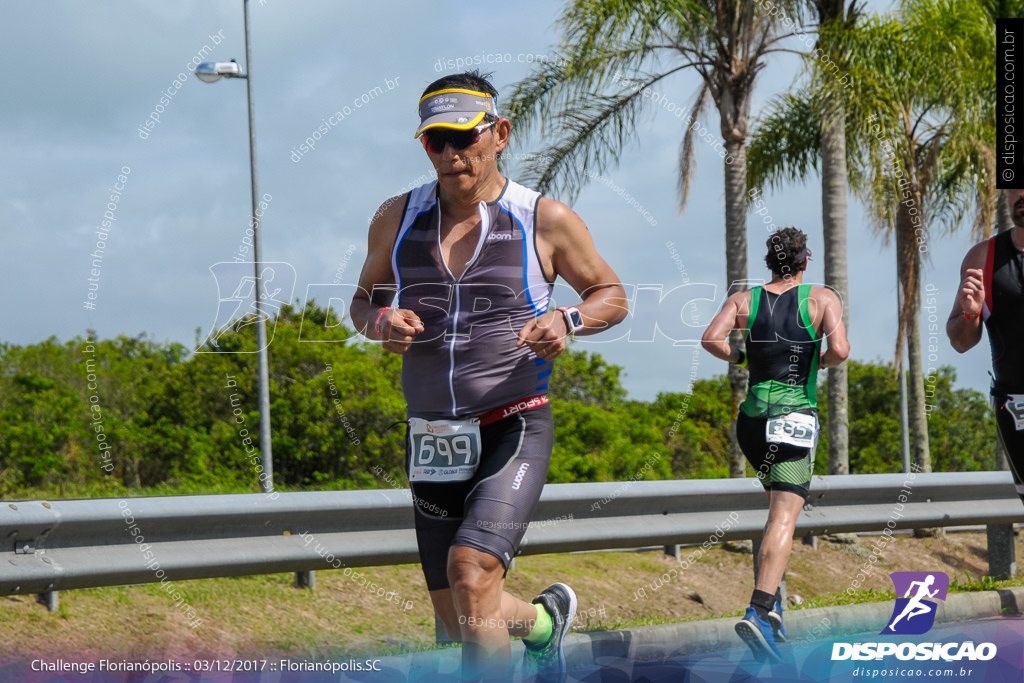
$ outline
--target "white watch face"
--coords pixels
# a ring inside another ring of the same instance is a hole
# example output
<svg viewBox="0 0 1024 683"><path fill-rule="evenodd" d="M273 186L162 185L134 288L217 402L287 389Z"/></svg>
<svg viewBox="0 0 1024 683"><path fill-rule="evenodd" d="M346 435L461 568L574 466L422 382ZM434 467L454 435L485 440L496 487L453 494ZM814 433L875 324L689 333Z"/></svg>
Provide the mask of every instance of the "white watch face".
<svg viewBox="0 0 1024 683"><path fill-rule="evenodd" d="M574 308L568 308L561 310L566 323L569 333L573 334L580 329L584 327L582 316L578 310Z"/></svg>
<svg viewBox="0 0 1024 683"><path fill-rule="evenodd" d="M575 331L583 327L584 325L580 312L575 309L567 311L568 315L573 331Z"/></svg>

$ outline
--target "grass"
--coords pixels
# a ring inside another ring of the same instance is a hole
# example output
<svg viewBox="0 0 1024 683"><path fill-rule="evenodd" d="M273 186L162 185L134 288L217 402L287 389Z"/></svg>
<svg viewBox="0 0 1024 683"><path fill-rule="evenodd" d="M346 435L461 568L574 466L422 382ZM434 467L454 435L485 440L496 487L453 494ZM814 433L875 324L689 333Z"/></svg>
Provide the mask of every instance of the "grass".
<svg viewBox="0 0 1024 683"><path fill-rule="evenodd" d="M865 590L855 592L851 595L843 593L818 596L806 599L801 605L791 608L795 610L876 602L895 600L896 596L893 591ZM949 593L961 593L987 591L1024 586L1024 575L1005 580L996 581L991 576L982 576L977 579L971 579L969 575L964 575L964 581L951 577L949 588Z"/></svg>
<svg viewBox="0 0 1024 683"><path fill-rule="evenodd" d="M805 599L800 605L787 608L787 612L827 607L891 601L896 599L894 591L869 590L854 591L852 595L845 592L822 595ZM599 627L586 630L619 630L638 627L742 616L745 612L743 608L720 614L702 615L680 618L658 617L648 617L610 622ZM977 580L966 579L966 583L951 579L949 593L989 591L1014 587L1024 587L1024 576L1017 576L1009 580L996 581L987 575Z"/></svg>

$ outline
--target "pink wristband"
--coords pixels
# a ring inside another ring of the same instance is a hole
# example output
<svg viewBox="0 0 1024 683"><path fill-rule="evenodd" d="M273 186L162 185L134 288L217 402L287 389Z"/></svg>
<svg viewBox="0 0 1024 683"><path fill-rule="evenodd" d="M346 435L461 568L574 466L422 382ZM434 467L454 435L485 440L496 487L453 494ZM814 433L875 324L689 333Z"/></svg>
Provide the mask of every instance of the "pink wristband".
<svg viewBox="0 0 1024 683"><path fill-rule="evenodd" d="M379 337L382 333L381 328L381 323L385 315L388 311L392 310L390 306L382 308L379 313L376 320L374 328Z"/></svg>

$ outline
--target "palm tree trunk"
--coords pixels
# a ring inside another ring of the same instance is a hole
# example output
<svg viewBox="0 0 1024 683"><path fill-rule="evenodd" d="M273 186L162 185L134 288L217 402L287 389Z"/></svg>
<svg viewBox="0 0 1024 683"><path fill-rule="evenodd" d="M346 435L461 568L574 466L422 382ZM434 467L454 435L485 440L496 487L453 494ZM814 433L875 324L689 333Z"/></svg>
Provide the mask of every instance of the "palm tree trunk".
<svg viewBox="0 0 1024 683"><path fill-rule="evenodd" d="M1000 189L995 200L995 232L1005 232L1014 226L1014 221L1010 214L1010 206L1007 202L1007 190ZM1010 470L1010 460L1005 449L999 439L995 439L995 469L1005 472Z"/></svg>
<svg viewBox="0 0 1024 683"><path fill-rule="evenodd" d="M912 458L919 471L930 473L931 469L924 387L924 375L922 359L919 321L920 311L920 276L921 254L918 241L907 206L901 203L897 211L896 244L900 266L900 281L904 288L906 321L905 332L908 366L908 421L910 426ZM913 206L920 207L921 201L914 201ZM920 194L915 192L914 196L919 198Z"/></svg>
<svg viewBox="0 0 1024 683"><path fill-rule="evenodd" d="M929 443L927 425L927 414L925 408L924 377L921 348L919 321L920 297L919 286L910 293L914 300L911 306L911 316L907 322L907 346L909 378L908 393L908 409L912 440L912 456L920 471L931 472Z"/></svg>
<svg viewBox="0 0 1024 683"><path fill-rule="evenodd" d="M725 224L727 277L730 288L743 284L747 277L746 200L746 151L744 142L726 140L726 159L732 158L732 163L725 161ZM746 462L736 438L736 419L740 405L746 393L748 373L746 369L730 364L728 373L732 402L732 418L730 428L730 477L744 477L746 469ZM735 330L730 336L730 342L735 346L742 346L743 334Z"/></svg>
<svg viewBox="0 0 1024 683"><path fill-rule="evenodd" d="M134 455L126 459L123 474L123 481L125 486L129 488L137 488L141 487L140 465L141 457Z"/></svg>
<svg viewBox="0 0 1024 683"><path fill-rule="evenodd" d="M997 233L1002 233L1014 227L1009 207L1007 201L1006 190L999 190L997 197L995 228Z"/></svg>
<svg viewBox="0 0 1024 683"><path fill-rule="evenodd" d="M906 325L906 342L908 365L908 419L911 435L911 455L918 472L931 472L931 468L925 395L919 319L920 315L920 254L911 228L909 234L899 230L904 240L912 242L908 246L917 262L906 290L909 307L909 315ZM941 526L933 528L916 528L913 532L915 537L944 537L944 530Z"/></svg>
<svg viewBox="0 0 1024 683"><path fill-rule="evenodd" d="M822 213L825 256L825 283L834 288L843 304L842 318L844 325L849 325L847 266L847 177L845 127L845 111L840 98L828 98L822 113L821 151L822 159ZM828 474L849 474L849 458L848 371L845 363L828 370L827 390L828 402L828 437L829 441Z"/></svg>

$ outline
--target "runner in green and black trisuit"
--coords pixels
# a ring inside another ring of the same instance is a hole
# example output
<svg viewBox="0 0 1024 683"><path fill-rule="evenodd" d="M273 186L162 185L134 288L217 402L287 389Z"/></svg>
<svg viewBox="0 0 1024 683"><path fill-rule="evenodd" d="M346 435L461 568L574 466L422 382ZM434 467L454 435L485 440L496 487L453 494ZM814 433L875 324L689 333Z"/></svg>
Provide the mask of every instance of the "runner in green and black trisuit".
<svg viewBox="0 0 1024 683"><path fill-rule="evenodd" d="M961 269L962 280L946 328L952 345L960 354L975 346L981 339L982 322L987 329L991 347L993 374L991 397L996 414L997 434L1009 458L1018 495L1024 500L1024 344L1024 201L1024 189L1009 189L1007 198L1014 227L972 247L964 258Z"/></svg>
<svg viewBox="0 0 1024 683"><path fill-rule="evenodd" d="M716 357L749 368L748 392L737 417L737 440L769 497L769 514L758 559L759 569L749 608L735 630L754 651L776 660L781 659L775 641L785 639L779 588L791 550L796 521L808 494L818 433L816 391L817 369L835 366L847 359L849 346L841 316L842 303L832 289L801 284L810 255L805 234L794 228L784 228L769 236L766 263L773 276L769 284L731 295L705 332L701 344ZM731 346L726 339L733 329L745 330L746 351ZM821 341L827 337L827 351L821 353Z"/></svg>

